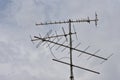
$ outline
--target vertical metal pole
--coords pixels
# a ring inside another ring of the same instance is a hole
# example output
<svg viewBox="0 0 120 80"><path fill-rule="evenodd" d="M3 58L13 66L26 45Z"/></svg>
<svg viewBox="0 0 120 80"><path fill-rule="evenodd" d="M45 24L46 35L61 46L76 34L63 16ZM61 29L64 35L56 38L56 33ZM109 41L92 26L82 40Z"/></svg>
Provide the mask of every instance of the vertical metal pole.
<svg viewBox="0 0 120 80"><path fill-rule="evenodd" d="M69 18L69 29L70 41L70 80L74 80L73 72L72 59L72 41L71 28L71 20Z"/></svg>

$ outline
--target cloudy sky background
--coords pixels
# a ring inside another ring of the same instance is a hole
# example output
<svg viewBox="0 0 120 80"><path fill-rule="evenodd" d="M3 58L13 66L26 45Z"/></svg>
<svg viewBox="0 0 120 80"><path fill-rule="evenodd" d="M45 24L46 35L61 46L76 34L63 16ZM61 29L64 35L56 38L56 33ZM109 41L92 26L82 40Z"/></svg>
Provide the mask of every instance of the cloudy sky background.
<svg viewBox="0 0 120 80"><path fill-rule="evenodd" d="M38 33L44 34L43 35L51 29L55 30L61 33L61 26L66 26L68 25L63 25L43 26L37 27L39 26L35 26L35 23L50 21L60 20L77 19L85 18L88 16L94 19L94 15L96 11L97 12L99 20L97 29L94 24L95 23L87 24L89 23L84 23L74 24L75 27L78 34L79 40L77 41L82 43L82 44L79 49L85 50L84 49L89 45L92 47L87 51L94 52L98 49L102 49L101 50L98 55L105 57L108 57L111 53L115 54L107 61L103 64L102 65L100 64L101 60L96 61L98 60L96 58L92 58L92 59L88 61L86 60L88 56L84 55L80 57L81 59L76 58L77 55L74 56L75 61L74 62L75 64L95 70L101 72L101 74L99 75L74 68L75 80L99 80L97 79L104 80L119 80L120 78L120 63L119 65L120 57L120 27L119 29L120 21L120 15L119 17L120 12L119 7L120 9L120 0L23 0L25 1L19 0L0 0L0 80L57 80L65 80L65 79L69 80L69 66L63 65L59 63L55 62L51 60L53 57L50 53L48 49L46 49L46 47L41 46L37 49L36 46L32 44L30 40L29 35L38 35ZM58 56L63 55L64 57L64 54L57 54ZM65 27L65 28L67 32L67 27Z"/></svg>

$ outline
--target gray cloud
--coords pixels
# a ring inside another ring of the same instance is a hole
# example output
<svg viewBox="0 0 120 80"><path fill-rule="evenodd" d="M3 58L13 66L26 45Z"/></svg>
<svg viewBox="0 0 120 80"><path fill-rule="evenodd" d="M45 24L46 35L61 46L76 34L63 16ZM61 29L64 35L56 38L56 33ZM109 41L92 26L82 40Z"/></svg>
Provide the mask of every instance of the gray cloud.
<svg viewBox="0 0 120 80"><path fill-rule="evenodd" d="M97 80L98 78L104 80L114 80L112 79L119 80L120 78L120 69L119 60L120 54L119 56L120 38L120 33L119 35L120 30L119 25L120 25L119 20L120 19L119 14L120 13L119 9L120 5L119 6L120 1L118 0L105 0L90 0L92 1L86 0L54 0L48 1L50 0L23 0L25 1L17 0L11 0L10 2L6 0L2 1L0 1L0 11L1 9L0 16L1 17L0 24L0 37L1 35L0 44L0 79L3 80L25 80L27 79L32 80L36 80L41 79L48 80L52 79L53 80L69 79L69 66L64 65L51 61L52 57L48 49L45 47L40 46L39 48L35 48L35 44L34 46L30 41L29 36L30 34L34 35L38 35L38 33L44 34L45 33L50 30L49 29L53 26L51 26L44 28L42 26L38 27L34 26L36 22L41 22L55 20L65 20L70 18L72 19L83 18L89 16L94 19L94 13L97 12L99 20L98 24L98 28L94 27L94 23L88 24L83 23L77 24L75 24L76 29L78 33L79 40L83 44L78 48L83 49L89 45L92 47L87 51L93 52L98 49L102 49L102 51L97 54L106 57L110 55L108 54L115 53L114 56L104 63L105 64L100 65L101 59L97 62L96 58L92 58L91 60L87 61L86 62L86 57L90 56L82 55L79 60L78 58L76 61L77 52L75 56L74 54L74 59L75 59L74 63L81 66L89 68L94 69L101 72L101 76L88 73L82 70L76 69L74 70L75 74L75 79L79 80L80 79L84 80L88 80L92 79ZM54 25L52 29L59 31L59 33L62 33L60 29L61 26L67 26L65 25L60 25L57 29L56 26L58 25ZM61 51L56 52L56 56L65 56L59 52ZM66 60L68 59L63 59Z"/></svg>

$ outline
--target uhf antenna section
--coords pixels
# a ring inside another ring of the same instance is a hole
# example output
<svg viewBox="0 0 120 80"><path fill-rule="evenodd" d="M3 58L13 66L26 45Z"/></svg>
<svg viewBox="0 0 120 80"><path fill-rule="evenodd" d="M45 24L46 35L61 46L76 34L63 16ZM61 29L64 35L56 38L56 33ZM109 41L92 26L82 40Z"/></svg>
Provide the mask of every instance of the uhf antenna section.
<svg viewBox="0 0 120 80"><path fill-rule="evenodd" d="M41 23L36 23L36 26L43 25L58 24L62 24L69 23L78 23L85 22L90 23L91 22L95 22L95 26L97 26L98 18L97 17L97 13L95 13L95 19L89 19L89 16L88 19L75 20L72 20L70 19L66 21L60 21L56 22L58 21L53 22L49 22Z"/></svg>

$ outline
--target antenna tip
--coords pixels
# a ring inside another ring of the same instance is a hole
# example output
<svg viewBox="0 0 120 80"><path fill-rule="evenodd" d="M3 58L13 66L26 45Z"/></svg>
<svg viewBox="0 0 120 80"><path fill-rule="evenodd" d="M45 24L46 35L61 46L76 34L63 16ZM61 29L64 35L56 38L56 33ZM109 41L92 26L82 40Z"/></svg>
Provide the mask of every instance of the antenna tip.
<svg viewBox="0 0 120 80"><path fill-rule="evenodd" d="M35 25L37 26L39 24L36 23Z"/></svg>
<svg viewBox="0 0 120 80"><path fill-rule="evenodd" d="M98 19L97 14L95 11L95 25L97 28L97 23Z"/></svg>

